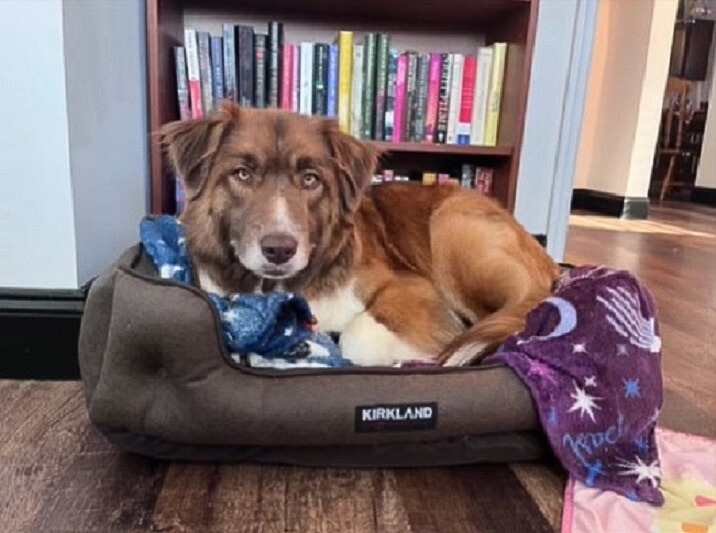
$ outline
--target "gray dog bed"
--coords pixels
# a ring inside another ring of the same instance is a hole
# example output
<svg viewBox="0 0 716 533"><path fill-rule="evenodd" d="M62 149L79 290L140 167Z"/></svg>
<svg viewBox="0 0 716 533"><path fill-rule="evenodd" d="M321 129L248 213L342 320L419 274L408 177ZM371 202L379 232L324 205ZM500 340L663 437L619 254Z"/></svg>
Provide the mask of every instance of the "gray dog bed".
<svg viewBox="0 0 716 533"><path fill-rule="evenodd" d="M218 315L201 290L160 279L139 245L131 248L93 283L88 295L79 339L79 361L90 419L111 441L125 450L158 458L229 461L243 460L310 465L357 466L393 466L438 465L535 459L549 454L528 390L508 368L498 365L456 369L415 368L411 369L375 368L277 370L260 370L239 366L232 361L222 342Z"/></svg>

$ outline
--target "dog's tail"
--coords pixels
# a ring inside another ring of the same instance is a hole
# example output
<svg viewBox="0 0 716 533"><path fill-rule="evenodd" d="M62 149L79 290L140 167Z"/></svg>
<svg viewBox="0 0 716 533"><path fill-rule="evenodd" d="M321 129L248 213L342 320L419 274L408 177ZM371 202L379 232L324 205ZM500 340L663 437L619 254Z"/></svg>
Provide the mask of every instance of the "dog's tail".
<svg viewBox="0 0 716 533"><path fill-rule="evenodd" d="M515 304L510 304L483 318L447 345L438 358L438 362L445 366L464 366L478 361L496 350L506 339L510 335L518 332L524 327L526 315L539 304L544 295L526 297Z"/></svg>

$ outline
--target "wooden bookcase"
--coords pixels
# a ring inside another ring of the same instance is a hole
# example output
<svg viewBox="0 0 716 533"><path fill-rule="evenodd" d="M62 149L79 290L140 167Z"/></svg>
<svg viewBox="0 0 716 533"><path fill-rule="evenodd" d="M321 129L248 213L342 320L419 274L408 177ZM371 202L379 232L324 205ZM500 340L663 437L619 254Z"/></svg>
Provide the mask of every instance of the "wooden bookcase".
<svg viewBox="0 0 716 533"><path fill-rule="evenodd" d="M538 0L204 0L147 0L147 54L149 109L149 135L151 183L151 210L155 213L173 213L175 208L173 179L167 170L156 133L163 124L179 118L172 46L183 44L184 26L220 33L221 23L248 23L263 28L269 20L283 21L287 43L304 40L327 41L340 29L353 30L360 34L365 31L385 31L395 35L395 45L402 50L409 48L425 52L430 51L476 53L478 45L501 41L509 42L497 147L443 145L439 144L374 142L385 151L384 165L397 171L417 170L440 171L467 163L494 167L494 194L508 209L513 210L538 8Z"/></svg>

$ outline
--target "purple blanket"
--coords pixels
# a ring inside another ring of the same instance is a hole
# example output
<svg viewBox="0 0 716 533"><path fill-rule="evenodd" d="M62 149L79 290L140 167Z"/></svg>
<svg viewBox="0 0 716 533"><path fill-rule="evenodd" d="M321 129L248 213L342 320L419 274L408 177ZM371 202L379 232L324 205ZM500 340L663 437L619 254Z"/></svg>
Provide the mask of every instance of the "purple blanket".
<svg viewBox="0 0 716 533"><path fill-rule="evenodd" d="M654 303L650 293L629 273L602 267L578 267L562 275L554 293L529 314L524 331L509 339L491 360L502 360L514 370L529 387L538 409L542 425L556 454L571 476L597 488L613 490L632 499L660 505L664 502L659 488L660 470L655 438L655 425L662 405L661 346Z"/></svg>

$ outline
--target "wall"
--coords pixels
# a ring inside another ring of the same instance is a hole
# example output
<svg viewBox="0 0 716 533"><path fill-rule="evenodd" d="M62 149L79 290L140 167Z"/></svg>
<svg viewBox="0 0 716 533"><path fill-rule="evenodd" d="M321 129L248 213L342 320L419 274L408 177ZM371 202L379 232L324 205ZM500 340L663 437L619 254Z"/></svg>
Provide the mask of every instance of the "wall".
<svg viewBox="0 0 716 533"><path fill-rule="evenodd" d="M716 83L711 83L709 98L710 106L707 115L701 157L696 179L696 186L716 189ZM712 68L716 63L716 53L711 56Z"/></svg>
<svg viewBox="0 0 716 533"><path fill-rule="evenodd" d="M3 189L0 204L0 287L76 287L76 271L74 218L70 171L63 45L62 4L51 0L2 0L0 4L0 66L3 104L0 108L0 185Z"/></svg>

